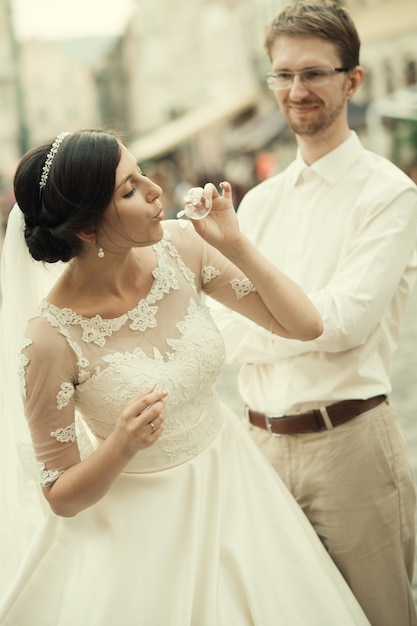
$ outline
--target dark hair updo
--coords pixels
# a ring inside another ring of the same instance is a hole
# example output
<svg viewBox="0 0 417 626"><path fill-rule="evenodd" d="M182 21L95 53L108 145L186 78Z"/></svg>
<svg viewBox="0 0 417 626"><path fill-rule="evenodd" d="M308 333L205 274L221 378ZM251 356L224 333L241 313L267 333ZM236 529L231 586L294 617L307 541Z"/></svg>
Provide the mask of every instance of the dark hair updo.
<svg viewBox="0 0 417 626"><path fill-rule="evenodd" d="M66 136L55 153L45 186L41 189L39 185L44 165L53 142L32 149L23 156L18 166L14 179L14 189L16 200L25 217L25 238L30 254L35 260L53 263L59 261L68 261L79 253L82 247L82 240L76 235L85 230L98 229L114 194L115 172L120 160L122 139L114 132L98 130L82 130Z"/></svg>

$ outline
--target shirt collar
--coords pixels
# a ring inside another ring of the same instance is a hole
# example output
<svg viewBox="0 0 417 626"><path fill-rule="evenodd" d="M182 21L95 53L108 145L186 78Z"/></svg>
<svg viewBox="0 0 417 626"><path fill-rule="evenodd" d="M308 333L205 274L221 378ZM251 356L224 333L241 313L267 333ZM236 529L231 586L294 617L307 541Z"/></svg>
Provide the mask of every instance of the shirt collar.
<svg viewBox="0 0 417 626"><path fill-rule="evenodd" d="M357 134L352 130L349 138L333 150L322 157L309 166L304 161L298 148L293 170L293 185L295 186L317 176L330 185L335 185L359 156L363 149Z"/></svg>

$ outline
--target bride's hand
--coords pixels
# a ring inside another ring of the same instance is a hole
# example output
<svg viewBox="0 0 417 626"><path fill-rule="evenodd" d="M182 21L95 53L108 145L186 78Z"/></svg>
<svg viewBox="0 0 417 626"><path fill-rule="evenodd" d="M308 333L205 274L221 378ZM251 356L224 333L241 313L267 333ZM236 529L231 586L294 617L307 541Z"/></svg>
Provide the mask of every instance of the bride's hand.
<svg viewBox="0 0 417 626"><path fill-rule="evenodd" d="M156 386L143 393L143 392L134 397L124 408L117 421L114 434L117 438L122 450L126 455L131 456L141 449L146 448L154 444L161 435L163 430L163 423L164 419L162 413L167 392L159 390Z"/></svg>
<svg viewBox="0 0 417 626"><path fill-rule="evenodd" d="M212 204L212 208L209 214L205 218L197 220L193 220L193 225L196 232L207 242L222 251L236 244L239 240L241 235L235 209L233 204L231 184L227 182L223 182L219 185L222 191L221 196L218 192L215 186L211 183L207 183L204 188L204 195Z"/></svg>

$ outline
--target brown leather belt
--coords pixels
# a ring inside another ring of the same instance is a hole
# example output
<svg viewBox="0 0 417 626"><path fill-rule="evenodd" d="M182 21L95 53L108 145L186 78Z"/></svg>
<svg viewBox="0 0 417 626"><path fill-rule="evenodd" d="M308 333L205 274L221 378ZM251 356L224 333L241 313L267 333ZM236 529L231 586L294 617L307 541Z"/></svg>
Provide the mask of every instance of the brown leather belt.
<svg viewBox="0 0 417 626"><path fill-rule="evenodd" d="M300 414L277 416L270 416L247 408L247 412L250 423L271 433L283 435L288 434L297 434L322 431L338 426L377 406L387 399L385 395L381 395L365 400L348 400L339 402L328 406L323 409L316 409Z"/></svg>

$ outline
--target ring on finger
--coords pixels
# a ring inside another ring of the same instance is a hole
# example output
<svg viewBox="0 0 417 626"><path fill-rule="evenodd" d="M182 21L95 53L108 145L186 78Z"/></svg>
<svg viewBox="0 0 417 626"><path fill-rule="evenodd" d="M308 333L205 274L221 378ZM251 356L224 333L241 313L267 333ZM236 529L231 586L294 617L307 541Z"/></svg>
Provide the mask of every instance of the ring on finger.
<svg viewBox="0 0 417 626"><path fill-rule="evenodd" d="M149 425L152 427L153 431L152 429L152 435L157 429L151 420L151 422L150 422L149 421Z"/></svg>

